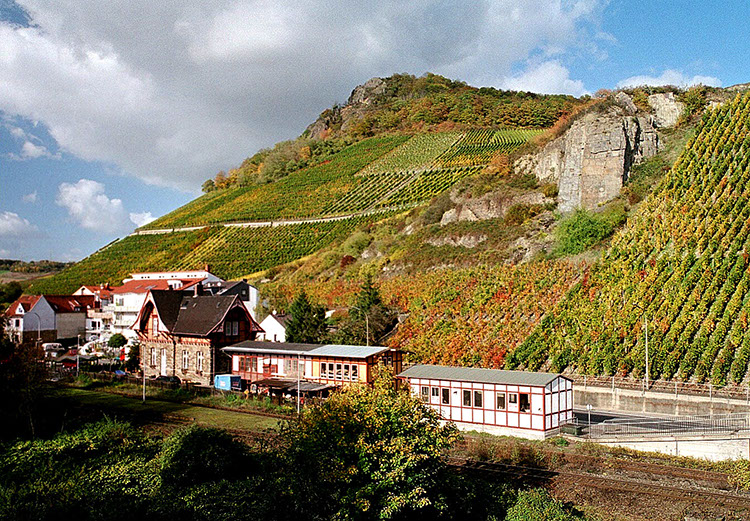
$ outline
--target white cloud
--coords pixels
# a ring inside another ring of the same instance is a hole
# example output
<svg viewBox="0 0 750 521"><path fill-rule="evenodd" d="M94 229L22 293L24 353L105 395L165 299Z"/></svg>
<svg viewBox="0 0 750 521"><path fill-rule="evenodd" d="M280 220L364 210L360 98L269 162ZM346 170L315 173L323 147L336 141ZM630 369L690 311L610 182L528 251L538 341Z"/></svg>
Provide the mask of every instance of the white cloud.
<svg viewBox="0 0 750 521"><path fill-rule="evenodd" d="M700 84L708 86L714 86L718 87L722 85L721 80L715 77L699 75L689 76L680 71L672 69L667 69L658 76L645 75L633 76L618 82L617 87L622 88L634 87L647 85L652 86L659 86L672 85L680 87L687 87Z"/></svg>
<svg viewBox="0 0 750 521"><path fill-rule="evenodd" d="M130 212L129 215L130 221L138 227L144 226L149 223L156 219L151 212L134 213Z"/></svg>
<svg viewBox="0 0 750 521"><path fill-rule="evenodd" d="M511 90L527 91L544 94L568 94L576 96L580 96L587 93L582 81L571 79L569 70L558 61L553 60L530 66L525 71L518 75L507 78L502 82L502 87Z"/></svg>
<svg viewBox="0 0 750 521"><path fill-rule="evenodd" d="M65 208L72 219L83 228L99 232L112 233L126 230L128 226L128 218L121 200L108 197L105 192L105 188L103 184L92 180L82 179L75 184L63 183L59 186L56 203Z"/></svg>
<svg viewBox="0 0 750 521"><path fill-rule="evenodd" d="M452 0L381 1L345 0L318 2L311 0L197 0L181 2L70 0L17 0L31 15L33 27L21 28L0 24L0 77L3 83L0 110L45 124L61 149L86 160L102 160L151 183L194 189L218 170L236 165L259 148L300 133L324 109L345 99L353 87L369 78L405 71L418 74L428 70L480 85L500 85L515 63L539 52L562 53L574 47L585 54L592 51L583 44L582 27L590 23L607 0L564 2L557 0L501 0L465 3ZM575 79L560 83L566 91L581 90Z"/></svg>
<svg viewBox="0 0 750 521"><path fill-rule="evenodd" d="M0 212L0 238L20 238L37 235L38 231L38 228L30 223L27 219L21 217L16 213L8 211Z"/></svg>
<svg viewBox="0 0 750 521"><path fill-rule="evenodd" d="M26 203L30 203L32 204L37 202L38 197L38 193L36 190L28 194L23 195L22 197L22 201Z"/></svg>

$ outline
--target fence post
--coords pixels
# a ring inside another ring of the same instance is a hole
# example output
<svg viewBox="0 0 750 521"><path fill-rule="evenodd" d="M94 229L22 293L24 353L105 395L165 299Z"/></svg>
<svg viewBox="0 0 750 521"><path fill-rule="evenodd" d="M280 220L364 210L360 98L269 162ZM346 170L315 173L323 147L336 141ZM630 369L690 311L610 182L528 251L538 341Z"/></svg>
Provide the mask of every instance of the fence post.
<svg viewBox="0 0 750 521"><path fill-rule="evenodd" d="M709 383L709 396L711 402L712 400L712 385L713 384Z"/></svg>
<svg viewBox="0 0 750 521"><path fill-rule="evenodd" d="M612 380L612 392L614 395L615 387L615 378L613 375Z"/></svg>
<svg viewBox="0 0 750 521"><path fill-rule="evenodd" d="M675 382L675 398L679 397L678 396L678 384L676 380Z"/></svg>
<svg viewBox="0 0 750 521"><path fill-rule="evenodd" d="M584 389L588 388L587 387L587 377L588 376L584 375Z"/></svg>

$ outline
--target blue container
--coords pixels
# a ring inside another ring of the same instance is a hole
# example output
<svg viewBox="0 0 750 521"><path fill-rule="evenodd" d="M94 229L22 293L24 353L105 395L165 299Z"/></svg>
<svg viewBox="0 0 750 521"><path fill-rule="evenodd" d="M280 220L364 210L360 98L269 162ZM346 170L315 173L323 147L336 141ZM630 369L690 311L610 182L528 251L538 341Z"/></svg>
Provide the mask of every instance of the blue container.
<svg viewBox="0 0 750 521"><path fill-rule="evenodd" d="M241 390L241 380L239 375L225 374L223 375L216 375L214 379L214 386L216 389L228 391L231 390Z"/></svg>

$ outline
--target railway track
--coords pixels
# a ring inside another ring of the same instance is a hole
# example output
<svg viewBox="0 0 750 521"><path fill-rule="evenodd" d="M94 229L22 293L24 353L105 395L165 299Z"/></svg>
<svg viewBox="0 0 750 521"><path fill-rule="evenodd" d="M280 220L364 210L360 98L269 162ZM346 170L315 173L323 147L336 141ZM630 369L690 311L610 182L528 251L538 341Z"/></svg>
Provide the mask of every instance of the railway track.
<svg viewBox="0 0 750 521"><path fill-rule="evenodd" d="M642 480L575 472L567 470L551 470L528 466L491 462L479 462L466 458L454 456L445 459L449 465L462 471L475 472L505 476L525 483L539 485L562 483L577 485L612 491L648 495L670 500L698 504L709 504L722 508L740 509L750 513L750 496L726 491L710 490L699 488L667 485Z"/></svg>

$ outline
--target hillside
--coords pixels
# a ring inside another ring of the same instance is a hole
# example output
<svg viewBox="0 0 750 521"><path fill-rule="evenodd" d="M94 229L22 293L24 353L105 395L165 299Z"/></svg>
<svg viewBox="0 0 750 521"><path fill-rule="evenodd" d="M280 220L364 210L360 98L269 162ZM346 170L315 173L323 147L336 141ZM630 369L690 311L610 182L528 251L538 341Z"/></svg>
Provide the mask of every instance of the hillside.
<svg viewBox="0 0 750 521"><path fill-rule="evenodd" d="M544 131L540 128L527 128L537 123L550 124L582 103L568 96L542 96L478 89L431 75L424 80L397 76L382 80L394 89L377 93L377 101L353 92L349 105L335 108L349 113L349 119L365 104L368 114L381 114L396 107L434 106L439 97L444 107L459 108L471 100L471 110L462 110L464 122L456 122L457 112L453 109L431 117L429 126L415 116L400 128L374 129L370 138L344 128L330 129L328 138L312 139L308 130L300 139L277 145L274 150L292 151L296 156L264 177L245 175L252 171L260 175L281 160L281 152L261 151L244 162L242 166L212 180L206 194L160 218L132 234L109 245L56 276L40 280L32 286L34 292L68 292L85 283L116 282L132 271L189 268L210 264L217 275L227 278L243 277L305 257L334 243L338 244L357 229L427 203L464 180L475 178ZM482 112L516 114L525 128L504 128L504 119L476 119L474 112L492 99L496 108Z"/></svg>
<svg viewBox="0 0 750 521"><path fill-rule="evenodd" d="M745 94L703 116L698 132L658 187L612 241L612 247L510 357L507 366L532 369L547 368L557 371L570 369L589 374L613 374L641 376L645 373L645 327L648 322L650 373L653 378L710 381L717 385L745 380L750 356L750 335L747 326L750 309L748 235L750 228L750 165L750 94Z"/></svg>

